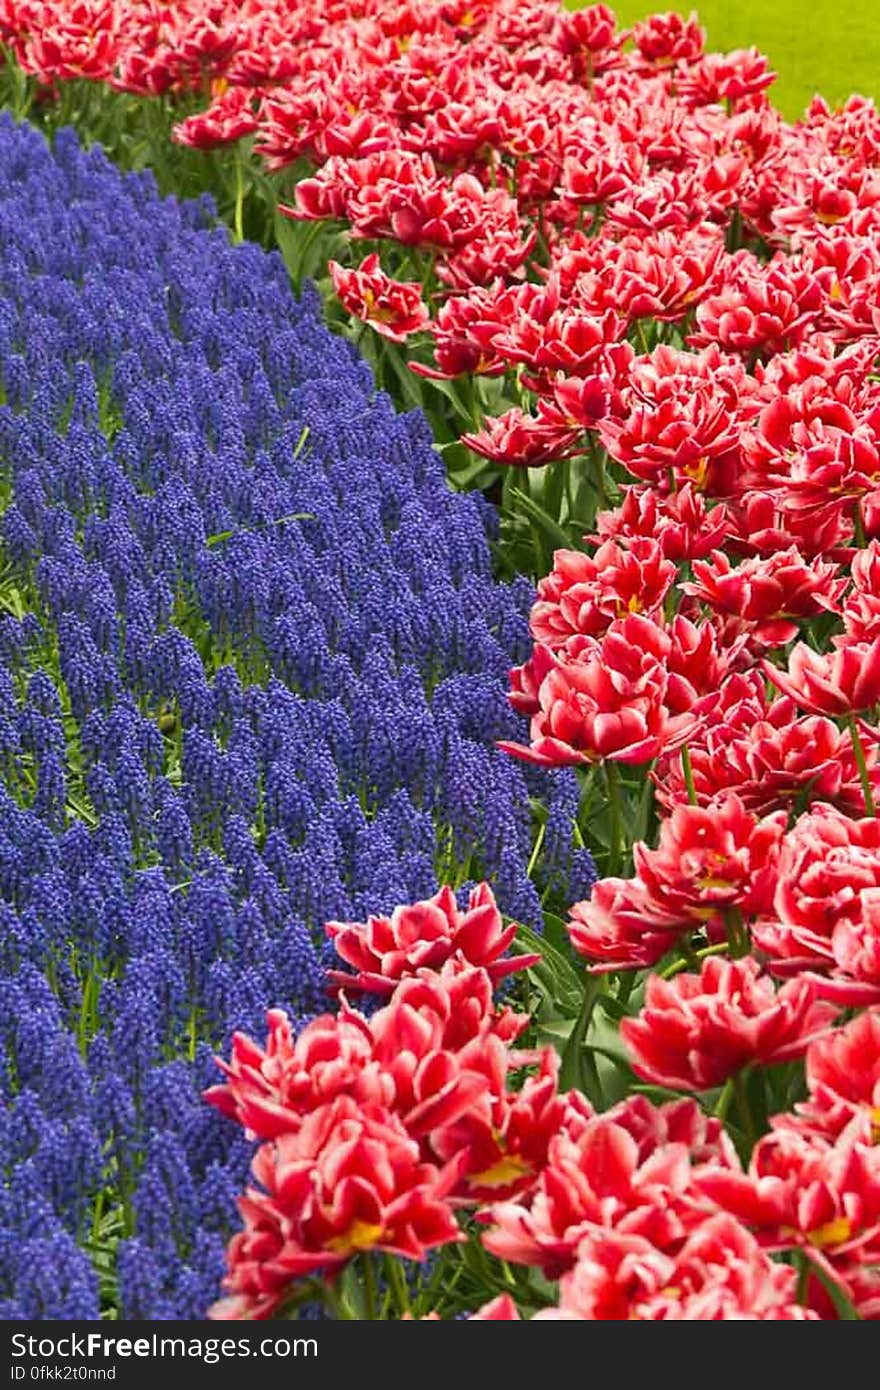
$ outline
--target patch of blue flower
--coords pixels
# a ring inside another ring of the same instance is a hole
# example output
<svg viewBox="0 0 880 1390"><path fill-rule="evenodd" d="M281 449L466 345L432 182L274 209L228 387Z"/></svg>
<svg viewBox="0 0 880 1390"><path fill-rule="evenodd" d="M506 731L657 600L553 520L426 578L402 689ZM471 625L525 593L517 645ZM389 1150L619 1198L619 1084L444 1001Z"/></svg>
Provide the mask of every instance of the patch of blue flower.
<svg viewBox="0 0 880 1390"><path fill-rule="evenodd" d="M64 130L51 151L36 130L0 118L0 1093L0 1318L201 1318L218 1293L224 1248L249 1162L249 1144L200 1097L234 1028L261 1034L266 1007L280 1006L301 1019L327 1008L325 919L354 919L487 876L505 913L540 930L542 895L586 896L595 871L571 838L578 797L574 774L536 775L494 749L495 739L523 736L505 697L507 668L528 655L528 584L499 585L491 571L492 512L479 497L452 493L422 417L396 413L352 348L323 327L316 295L294 298L280 257L229 240L208 205L161 200L149 175L122 175ZM530 801L540 791L550 811L539 877L527 873L532 843Z"/></svg>

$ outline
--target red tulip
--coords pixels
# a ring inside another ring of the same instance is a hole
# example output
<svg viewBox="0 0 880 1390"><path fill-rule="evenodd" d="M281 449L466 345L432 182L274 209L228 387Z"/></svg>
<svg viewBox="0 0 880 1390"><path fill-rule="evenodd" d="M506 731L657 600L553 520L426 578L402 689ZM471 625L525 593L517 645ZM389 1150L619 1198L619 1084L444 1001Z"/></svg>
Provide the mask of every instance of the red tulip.
<svg viewBox="0 0 880 1390"><path fill-rule="evenodd" d="M675 562L705 558L725 540L729 527L727 507L721 504L708 511L705 498L688 482L674 493L662 495L650 487L625 487L623 503L613 511L601 512L596 516L597 536L588 538L594 542L612 538L624 543L635 537L655 538L664 556Z"/></svg>
<svg viewBox="0 0 880 1390"><path fill-rule="evenodd" d="M669 674L665 663L672 647L668 635L656 624L638 614L612 622L601 641L585 638L576 658L550 667L538 691L539 710L532 716L529 747L504 741L498 745L521 759L549 766L593 762L604 758L634 764L649 762L664 749L681 745L699 720L691 711L673 713L667 702Z"/></svg>
<svg viewBox="0 0 880 1390"><path fill-rule="evenodd" d="M434 367L411 361L410 368L419 375L433 379L452 379L462 374L493 376L503 374L506 368L504 362L491 345L492 324L498 309L498 297L492 291L477 287L468 293L451 296L441 306L428 326L434 337ZM500 330L501 323L499 318L494 327Z"/></svg>
<svg viewBox="0 0 880 1390"><path fill-rule="evenodd" d="M863 932L872 940L873 903L880 888L880 822L875 817L853 820L832 806L819 803L806 815L802 816L785 838L778 864L778 879L771 914L754 925L754 938L761 951L769 957L774 971L789 974L806 968L826 972L833 969L838 958L844 962Z"/></svg>
<svg viewBox="0 0 880 1390"><path fill-rule="evenodd" d="M734 615L744 622L763 646L778 646L789 642L798 632L797 619L818 615L825 609L833 611L846 586L846 579L837 578L839 566L817 560L810 564L792 547L771 557L748 559L734 569L724 552L715 551L709 561L695 560L692 566L695 581L682 584L683 591L706 603L716 612Z"/></svg>
<svg viewBox="0 0 880 1390"><path fill-rule="evenodd" d="M625 550L609 539L591 556L579 551L557 550L554 555L554 570L538 584L536 601L530 614L530 627L535 641L552 650L565 646L571 637L581 635L598 636L616 619L634 611L652 615L662 604L675 576L675 565L664 558L657 542L646 538L634 538Z"/></svg>
<svg viewBox="0 0 880 1390"><path fill-rule="evenodd" d="M289 1018L281 1009L267 1012L269 1032L265 1050L239 1032L233 1035L230 1062L216 1059L227 1081L206 1091L204 1098L259 1139L273 1139L298 1129L307 1113L343 1093L379 1103L390 1103L394 1097L393 1084L373 1061L373 1041L367 1021L347 1008L337 1017L326 1015L312 1021L295 1040Z"/></svg>
<svg viewBox="0 0 880 1390"><path fill-rule="evenodd" d="M581 1123L573 1132L564 1131L551 1141L545 1166L531 1192L517 1201L497 1203L480 1216L490 1228L482 1238L487 1249L501 1259L540 1267L548 1278L557 1277L575 1265L580 1243L599 1227L645 1238L662 1251L676 1250L687 1236L713 1209L694 1188L688 1149L682 1143L661 1143L651 1151L641 1147L612 1111Z"/></svg>
<svg viewBox="0 0 880 1390"><path fill-rule="evenodd" d="M528 1016L493 1007L491 980L486 971L451 958L439 973L425 969L402 979L387 1006L367 1019L344 1004L337 1016L324 1015L310 1022L294 1040L289 1017L278 1009L267 1012L269 1035L264 1049L240 1033L233 1035L231 1060L216 1059L227 1081L205 1092L205 1099L259 1138L268 1140L298 1129L308 1112L344 1094L361 1102L382 1104L402 1117L412 1132L421 1134L450 1123L471 1105L476 1096L488 1097L487 1068L500 1071L500 1079L494 1093L500 1105L506 1094L508 1048L528 1024ZM432 1098L431 1121L424 1111L414 1115L428 1090ZM482 1045L486 1044L492 1061L487 1064Z"/></svg>
<svg viewBox="0 0 880 1390"><path fill-rule="evenodd" d="M772 84L776 75L768 67L767 59L754 48L722 54L706 54L690 67L678 81L678 90L684 104L696 107L713 104L726 100L733 103L756 97Z"/></svg>
<svg viewBox="0 0 880 1390"><path fill-rule="evenodd" d="M579 425L574 427L549 410L545 402L539 401L537 416L526 415L519 407L510 408L503 416L487 420L481 431L461 434L461 442L475 452L497 464L524 467L537 467L564 459L576 452L581 433Z"/></svg>
<svg viewBox="0 0 880 1390"><path fill-rule="evenodd" d="M504 956L517 931L515 922L505 927L488 884L483 883L471 891L467 908L459 910L453 891L445 886L430 900L396 908L391 917L369 917L366 923L327 922L325 929L343 960L357 972L329 971L330 981L342 988L390 994L401 979L424 967L438 969L455 955L472 964L485 968L493 983L512 972L527 968L540 958L536 955Z"/></svg>
<svg viewBox="0 0 880 1390"><path fill-rule="evenodd" d="M455 1196L466 1202L493 1201L513 1197L532 1188L547 1162L548 1147L572 1114L572 1098L558 1094L558 1054L551 1048L542 1049L535 1059L527 1053L525 1061L538 1061L537 1074L529 1075L519 1090L513 1091L507 1087L507 1075L514 1060L496 1043L493 1055L489 1044L465 1050L458 1062L482 1077L482 1084L474 1090L472 1104L460 1109L459 1115L435 1121L432 1114L428 1154L438 1162L456 1162L459 1175ZM407 1126L415 1133L419 1133L419 1114L413 1111L407 1118ZM426 1085L426 1104L433 1112L430 1085ZM592 1113L586 1103L579 1109L579 1117Z"/></svg>
<svg viewBox="0 0 880 1390"><path fill-rule="evenodd" d="M699 25L696 15L692 13L687 20L677 13L650 14L645 20L632 25L632 37L637 49L644 59L654 65L663 66L678 62L694 62L702 56L706 37L705 32Z"/></svg>
<svg viewBox="0 0 880 1390"><path fill-rule="evenodd" d="M787 671L781 670L767 661L762 662L762 670L778 689L789 695L800 707L813 713L837 717L867 710L880 703L880 637L871 643L853 643L830 653L818 653L803 643L797 643L790 653Z"/></svg>
<svg viewBox="0 0 880 1390"><path fill-rule="evenodd" d="M754 1149L747 1173L707 1166L694 1175L694 1186L754 1230L763 1246L773 1251L800 1247L846 1289L846 1275L855 1266L874 1266L880 1258L880 1147L865 1141L869 1134L856 1120L832 1143L784 1127L764 1136Z"/></svg>
<svg viewBox="0 0 880 1390"><path fill-rule="evenodd" d="M536 1318L555 1320L809 1320L818 1316L795 1303L797 1271L771 1260L746 1228L727 1214L706 1217L673 1258L663 1253L646 1239L613 1231L592 1231L580 1244L577 1263L560 1281L560 1307L537 1313Z"/></svg>
<svg viewBox="0 0 880 1390"><path fill-rule="evenodd" d="M794 1115L785 1114L774 1117L773 1123L776 1128L793 1128L835 1141L855 1118L877 1143L880 1139L880 1011L869 1010L810 1043L806 1055L807 1100L796 1105Z"/></svg>
<svg viewBox="0 0 880 1390"><path fill-rule="evenodd" d="M678 805L661 825L659 846L654 850L639 842L633 848L634 871L652 901L656 901L666 913L676 914L681 924L704 922L734 906L747 915L769 907L775 885L778 860L787 818L784 812L776 812L762 820L748 813L737 796L729 795L711 807Z"/></svg>
<svg viewBox="0 0 880 1390"><path fill-rule="evenodd" d="M347 270L334 261L330 261L329 268L334 289L345 309L355 317L367 323L379 334L395 342L403 342L408 336L424 327L429 319L429 312L422 300L422 292L420 283L405 283L392 280L382 271L378 254L373 254L365 259L356 270Z"/></svg>
<svg viewBox="0 0 880 1390"><path fill-rule="evenodd" d="M567 929L572 945L578 953L595 963L592 970L597 971L645 968L655 964L675 946L687 928L678 911L668 910L652 899L647 889L638 879L605 878L595 883L589 900L574 904L569 910Z"/></svg>
<svg viewBox="0 0 880 1390"><path fill-rule="evenodd" d="M346 1096L311 1111L295 1134L286 1135L258 1149L251 1169L260 1188L251 1188L239 1204L245 1229L233 1237L227 1254L226 1296L208 1311L212 1319L273 1318L293 1291L297 1280L316 1272L331 1273L361 1251L378 1250L422 1261L429 1249L463 1239L446 1199L456 1179L455 1165L443 1170L421 1162L418 1145L409 1137L399 1119L379 1107L362 1107Z"/></svg>
<svg viewBox="0 0 880 1390"><path fill-rule="evenodd" d="M689 741L694 787L699 805L711 805L726 792L735 792L747 809L757 815L819 801L832 801L851 814L860 815L864 802L849 731L842 731L825 716L798 717L794 703L788 695L769 702L760 674L754 670L745 675L735 673L721 683L719 696L708 719ZM664 756L653 775L659 801L667 809L689 799L678 754ZM872 784L880 782L875 743L862 733Z"/></svg>
<svg viewBox="0 0 880 1390"><path fill-rule="evenodd" d="M718 292L703 299L696 308L696 328L687 341L697 348L717 344L727 351L742 353L748 357L758 353L768 356L789 350L803 342L815 326L825 304L819 281L807 271L792 264L789 257L781 257L764 266L747 253L739 253L739 258L729 266L725 284Z"/></svg>
<svg viewBox="0 0 880 1390"><path fill-rule="evenodd" d="M720 1084L747 1065L767 1065L802 1057L810 1041L829 1028L837 1012L834 1006L817 1001L815 987L804 980L791 980L778 990L752 958L729 961L710 957L703 962L699 975L681 973L668 981L657 975L648 978L645 1006L636 1018L623 1020L619 1028L637 1075L655 1084L674 1089L701 1091Z"/></svg>
<svg viewBox="0 0 880 1390"><path fill-rule="evenodd" d="M645 1160L660 1147L672 1143L682 1144L688 1150L692 1164L712 1163L716 1165L737 1167L738 1161L734 1146L720 1118L707 1115L694 1099L687 1096L655 1105L642 1094L634 1093L613 1107L614 1122L626 1130L637 1143L641 1162Z"/></svg>
<svg viewBox="0 0 880 1390"><path fill-rule="evenodd" d="M237 87L230 87L214 100L209 108L185 119L173 127L172 138L178 143L197 148L208 149L235 142L252 134L258 129L259 119L253 108L253 92Z"/></svg>

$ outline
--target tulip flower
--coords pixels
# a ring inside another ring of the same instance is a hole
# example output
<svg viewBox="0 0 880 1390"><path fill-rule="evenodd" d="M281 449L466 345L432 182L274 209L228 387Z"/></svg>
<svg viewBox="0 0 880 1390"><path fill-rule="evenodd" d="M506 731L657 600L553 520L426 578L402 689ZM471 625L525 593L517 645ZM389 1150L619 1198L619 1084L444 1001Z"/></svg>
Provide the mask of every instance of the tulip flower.
<svg viewBox="0 0 880 1390"><path fill-rule="evenodd" d="M498 745L520 759L548 766L587 763L605 759L635 764L650 762L664 749L680 746L700 721L693 711L671 711L668 701L670 679L666 663L671 650L671 639L657 624L637 613L612 622L600 641L584 638L575 658L550 666L538 690L538 711L532 716L529 747L503 740Z"/></svg>
<svg viewBox="0 0 880 1390"><path fill-rule="evenodd" d="M637 1074L647 1081L673 1089L701 1091L720 1084L746 1066L789 1061L803 1056L810 1041L829 1029L837 1013L836 1007L817 1000L815 986L804 980L790 980L778 990L753 959L725 960L716 957L704 960L699 975L682 972L669 981L655 975L648 978L645 1006L636 1018L622 1020L619 1030Z"/></svg>
<svg viewBox="0 0 880 1390"><path fill-rule="evenodd" d="M390 917L369 917L366 923L329 922L324 926L340 957L357 972L353 975L343 971L329 971L329 978L337 987L389 995L402 978L424 967L438 969L453 956L484 968L494 983L510 973L527 968L540 958L534 954L504 956L518 929L514 922L505 927L488 884L483 883L471 891L466 909L459 909L452 889L445 887L429 900L396 908Z"/></svg>
<svg viewBox="0 0 880 1390"><path fill-rule="evenodd" d="M399 282L391 279L382 271L378 254L367 257L356 270L345 269L335 261L328 263L334 289L345 309L355 317L370 325L377 333L395 342L402 342L413 333L424 327L429 319L429 311L423 302L421 284Z"/></svg>
<svg viewBox="0 0 880 1390"><path fill-rule="evenodd" d="M830 653L820 653L800 642L790 651L787 670L781 670L768 661L762 662L762 670L778 689L787 694L802 708L812 713L837 717L865 711L880 703L880 638L870 643L852 643Z"/></svg>
<svg viewBox="0 0 880 1390"><path fill-rule="evenodd" d="M806 1052L806 1076L808 1099L794 1106L794 1114L784 1114L774 1117L774 1127L793 1128L834 1142L855 1119L876 1140L880 1140L880 1011L873 1009L860 1013L848 1023L825 1034L811 1043Z"/></svg>
<svg viewBox="0 0 880 1390"><path fill-rule="evenodd" d="M747 1172L707 1166L694 1175L694 1185L713 1201L753 1229L762 1245L771 1250L803 1249L812 1260L845 1285L846 1272L853 1266L874 1266L880 1258L880 1146L870 1144L870 1132L857 1121L846 1128L834 1143L782 1127L763 1137L754 1148Z"/></svg>
<svg viewBox="0 0 880 1390"><path fill-rule="evenodd" d="M714 1209L693 1185L691 1160L684 1142L639 1143L627 1129L615 1109L585 1121L573 1131L563 1130L550 1142L546 1164L531 1192L514 1201L496 1203L480 1215L488 1228L482 1242L491 1253L510 1262L540 1267L548 1278L555 1278L576 1265L580 1243L599 1227L646 1239L662 1252L674 1250Z"/></svg>
<svg viewBox="0 0 880 1390"><path fill-rule="evenodd" d="M522 467L538 467L567 458L576 452L582 429L550 413L545 403L540 401L536 416L527 415L518 407L513 407L500 417L489 419L480 431L462 433L461 442L476 453L499 465Z"/></svg>
<svg viewBox="0 0 880 1390"><path fill-rule="evenodd" d="M213 1319L271 1319L294 1291L297 1280L316 1272L332 1273L360 1252L378 1250L421 1261L430 1249L463 1239L446 1198L456 1179L455 1165L442 1170L421 1161L419 1149L397 1118L377 1106L361 1107L347 1096L312 1110L298 1131L259 1148L251 1166L256 1183L239 1202L245 1226L231 1241L227 1254L226 1295L208 1313Z"/></svg>

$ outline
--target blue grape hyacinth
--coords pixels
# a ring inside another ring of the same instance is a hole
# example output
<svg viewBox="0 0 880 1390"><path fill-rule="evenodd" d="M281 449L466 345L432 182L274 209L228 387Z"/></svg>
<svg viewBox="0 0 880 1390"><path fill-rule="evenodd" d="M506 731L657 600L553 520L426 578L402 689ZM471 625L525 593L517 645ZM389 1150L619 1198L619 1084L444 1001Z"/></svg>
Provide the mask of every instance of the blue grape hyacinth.
<svg viewBox="0 0 880 1390"><path fill-rule="evenodd" d="M494 746L523 732L505 697L507 668L527 655L529 585L496 583L490 564L491 511L481 498L451 492L422 417L397 414L352 348L324 328L314 292L295 300L280 257L230 242L208 204L161 200L149 175L121 176L97 150L86 153L66 130L50 150L36 131L1 117L0 124L0 1084L0 1314L7 1318L88 1318L114 1307L125 1318L199 1318L217 1295L225 1245L251 1153L239 1130L200 1099L235 1028L259 1033L268 1006L304 1019L327 1007L325 920L356 918L487 877L504 912L540 930L541 895L590 878L571 838L578 800L572 775L525 771ZM549 803L548 850L536 879L527 873L532 843L530 796Z"/></svg>

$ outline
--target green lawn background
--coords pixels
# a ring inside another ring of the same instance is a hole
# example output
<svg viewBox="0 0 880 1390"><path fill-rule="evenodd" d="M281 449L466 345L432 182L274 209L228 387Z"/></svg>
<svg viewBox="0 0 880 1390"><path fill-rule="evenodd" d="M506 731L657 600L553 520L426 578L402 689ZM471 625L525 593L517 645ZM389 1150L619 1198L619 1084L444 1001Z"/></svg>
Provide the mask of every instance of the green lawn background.
<svg viewBox="0 0 880 1390"><path fill-rule="evenodd" d="M646 3L642 0L607 0L625 26L653 12L674 8L686 14L695 8L708 35L710 49L721 51L754 45L766 53L780 79L769 92L776 105L791 119L800 115L814 94L819 91L833 104L838 104L854 91L874 97L880 95L880 0L780 0L703 0L703 4Z"/></svg>

